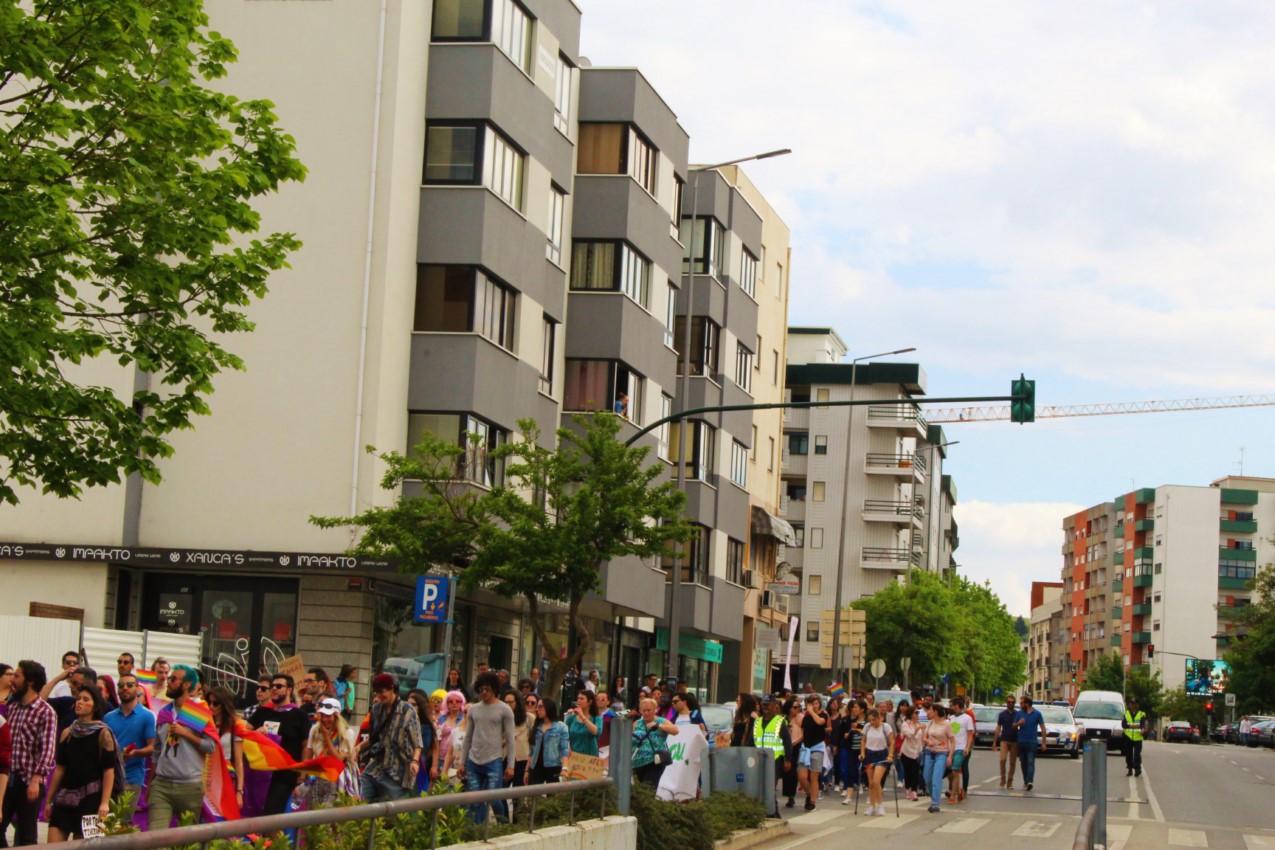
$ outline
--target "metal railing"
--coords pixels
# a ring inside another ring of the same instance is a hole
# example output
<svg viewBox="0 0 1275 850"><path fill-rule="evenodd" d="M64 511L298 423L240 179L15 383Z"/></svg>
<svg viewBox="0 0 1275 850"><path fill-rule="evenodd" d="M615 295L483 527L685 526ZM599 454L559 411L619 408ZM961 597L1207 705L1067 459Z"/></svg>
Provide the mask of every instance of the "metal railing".
<svg viewBox="0 0 1275 850"><path fill-rule="evenodd" d="M926 470L926 461L923 454L903 453L887 453L869 452L866 456L866 465L869 469L892 468L898 468L902 469L915 468L921 471Z"/></svg>
<svg viewBox="0 0 1275 850"><path fill-rule="evenodd" d="M878 513L893 514L900 517L924 517L924 508L908 500L865 500L863 507L865 513Z"/></svg>
<svg viewBox="0 0 1275 850"><path fill-rule="evenodd" d="M535 800L540 797L568 794L570 798L569 823L575 824L575 796L582 792L596 790L608 791L617 785L611 778L601 779L407 798L395 801L264 816L151 831L120 834L94 839L91 845L97 850L156 850L181 845L205 845L215 840L237 838L250 835L267 835L286 830L365 820L370 822L366 850L374 850L376 839L376 822L381 818L432 811L431 850L437 850L438 810L455 806L486 805L494 802L531 798L528 832L535 830ZM608 794L602 793L599 817L605 817ZM484 838L486 842L493 816L485 819ZM63 842L51 846L65 847L82 846L79 842ZM297 844L298 850L304 846L302 838Z"/></svg>
<svg viewBox="0 0 1275 850"><path fill-rule="evenodd" d="M1073 843L1073 850L1093 850L1095 846L1098 806L1094 803L1086 808L1080 820Z"/></svg>
<svg viewBox="0 0 1275 850"><path fill-rule="evenodd" d="M862 547L862 561L890 563L920 565L921 553L905 548Z"/></svg>
<svg viewBox="0 0 1275 850"><path fill-rule="evenodd" d="M928 425L919 407L909 404L891 404L889 405L871 405L868 409L868 418L870 422L874 421L878 422L885 421L900 423L915 423L923 428Z"/></svg>

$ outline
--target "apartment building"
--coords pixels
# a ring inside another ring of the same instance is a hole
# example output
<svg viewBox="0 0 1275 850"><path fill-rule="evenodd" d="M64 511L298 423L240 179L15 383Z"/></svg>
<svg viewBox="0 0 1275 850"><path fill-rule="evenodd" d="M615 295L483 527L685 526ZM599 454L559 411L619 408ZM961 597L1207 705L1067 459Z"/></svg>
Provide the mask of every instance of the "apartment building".
<svg viewBox="0 0 1275 850"><path fill-rule="evenodd" d="M944 484L942 430L931 429L914 399L926 393L926 376L919 365L904 363L846 363L847 347L832 328L789 327L787 376L789 397L795 401L873 400L871 405L787 410L784 417L781 515L792 524L799 544L788 551L788 561L801 577L799 674L802 681L819 681L829 674L821 669L822 645L830 641L824 612L835 610L838 567L842 574L841 600L843 607L900 579L910 569L934 564L949 568L957 530L949 518L956 491L950 479ZM926 553L927 530L944 542L933 549L933 558Z"/></svg>
<svg viewBox="0 0 1275 850"><path fill-rule="evenodd" d="M1062 660L1065 656L1066 643L1058 638L1063 631L1062 602L1063 582L1033 582L1031 592L1031 610L1027 652L1027 680L1024 691L1036 701L1048 701L1059 697L1070 680L1069 666Z"/></svg>
<svg viewBox="0 0 1275 850"><path fill-rule="evenodd" d="M1104 650L1118 652L1127 666L1145 665L1159 672L1167 689L1184 684L1186 658L1221 659L1230 642L1237 611L1252 601L1249 585L1259 565L1272 559L1270 537L1263 538L1260 529L1275 526L1275 479L1233 476L1216 480L1208 486L1171 485L1137 489L1064 521L1064 595L1072 609L1069 657L1079 669L1078 677ZM1109 580L1110 603L1105 612L1095 600L1086 611L1081 604L1106 596L1105 581Z"/></svg>

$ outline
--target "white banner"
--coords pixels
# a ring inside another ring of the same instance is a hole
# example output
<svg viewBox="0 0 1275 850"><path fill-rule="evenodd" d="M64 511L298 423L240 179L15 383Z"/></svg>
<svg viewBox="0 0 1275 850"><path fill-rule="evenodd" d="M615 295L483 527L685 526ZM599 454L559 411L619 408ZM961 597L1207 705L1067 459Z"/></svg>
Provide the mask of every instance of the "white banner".
<svg viewBox="0 0 1275 850"><path fill-rule="evenodd" d="M698 794L703 755L708 749L708 742L697 726L682 725L678 735L669 737L667 745L674 761L667 766L662 774L656 794L658 799L679 802L695 799Z"/></svg>

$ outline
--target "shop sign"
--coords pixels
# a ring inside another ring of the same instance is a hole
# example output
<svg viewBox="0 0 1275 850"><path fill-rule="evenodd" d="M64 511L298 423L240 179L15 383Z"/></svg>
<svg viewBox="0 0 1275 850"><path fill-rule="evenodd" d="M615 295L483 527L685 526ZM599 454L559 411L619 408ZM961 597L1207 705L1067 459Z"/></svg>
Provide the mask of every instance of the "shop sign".
<svg viewBox="0 0 1275 850"><path fill-rule="evenodd" d="M796 595L800 593L800 580L781 580L773 581L767 584L767 590L773 593L783 595Z"/></svg>
<svg viewBox="0 0 1275 850"><path fill-rule="evenodd" d="M767 650L772 653L777 654L781 652L782 644L782 637L780 629L762 626L755 626L755 648L758 650Z"/></svg>
<svg viewBox="0 0 1275 850"><path fill-rule="evenodd" d="M418 576L416 586L414 621L418 623L446 623L448 619L448 604L451 578L444 576Z"/></svg>
<svg viewBox="0 0 1275 850"><path fill-rule="evenodd" d="M713 663L721 663L723 658L723 648L721 643L700 638L684 633L679 636L679 652L681 656L707 661ZM657 628L654 649L667 651L669 634L667 629Z"/></svg>
<svg viewBox="0 0 1275 850"><path fill-rule="evenodd" d="M381 572L397 572L397 564L394 560L333 553L310 553L117 546L103 546L79 543L26 543L0 542L0 559L31 561L53 561L103 563L178 568L218 567L298 570L323 572L359 570Z"/></svg>

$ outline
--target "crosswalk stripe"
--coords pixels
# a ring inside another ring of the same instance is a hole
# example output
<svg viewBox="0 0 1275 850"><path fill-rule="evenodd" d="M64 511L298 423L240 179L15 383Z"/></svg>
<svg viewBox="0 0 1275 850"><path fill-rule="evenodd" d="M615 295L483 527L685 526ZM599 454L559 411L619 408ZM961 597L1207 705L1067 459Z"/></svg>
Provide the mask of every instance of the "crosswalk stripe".
<svg viewBox="0 0 1275 850"><path fill-rule="evenodd" d="M1168 843L1171 845L1195 847L1209 847L1206 832L1199 830L1191 830L1171 828L1168 831Z"/></svg>
<svg viewBox="0 0 1275 850"><path fill-rule="evenodd" d="M1243 837L1248 850L1264 850L1275 847L1275 837L1246 834Z"/></svg>
<svg viewBox="0 0 1275 850"><path fill-rule="evenodd" d="M977 831L990 822L990 819L980 818L961 818L945 824L933 831L940 833L970 834Z"/></svg>
<svg viewBox="0 0 1275 850"><path fill-rule="evenodd" d="M1058 821L1049 822L1033 821L1026 821L1011 834L1016 837L1039 838L1049 838L1058 830L1061 825Z"/></svg>
<svg viewBox="0 0 1275 850"><path fill-rule="evenodd" d="M1107 837L1109 845L1113 842L1118 841L1128 841L1133 830L1133 825L1129 824L1111 824L1109 823L1107 827Z"/></svg>
<svg viewBox="0 0 1275 850"><path fill-rule="evenodd" d="M864 828L892 830L897 829L917 819L919 815L902 815L898 818L891 816L865 818L859 822L859 827Z"/></svg>

